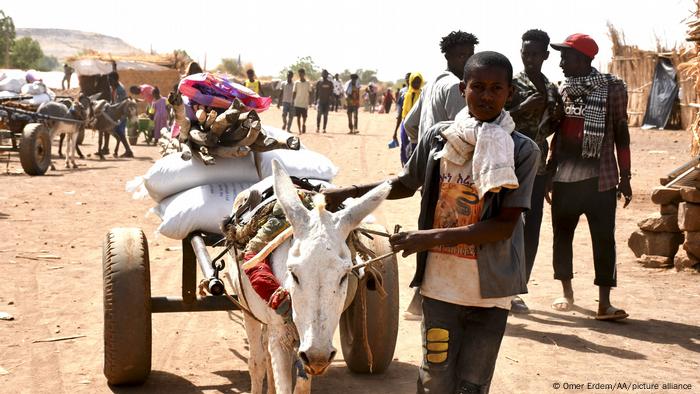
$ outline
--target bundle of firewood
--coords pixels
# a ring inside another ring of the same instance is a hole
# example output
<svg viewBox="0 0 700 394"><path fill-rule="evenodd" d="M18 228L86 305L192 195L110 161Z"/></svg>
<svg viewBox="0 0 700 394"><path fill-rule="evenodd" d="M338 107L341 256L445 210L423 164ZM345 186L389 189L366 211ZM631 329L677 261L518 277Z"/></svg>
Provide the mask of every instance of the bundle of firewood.
<svg viewBox="0 0 700 394"><path fill-rule="evenodd" d="M191 155L208 165L215 164L215 157L229 158L246 156L251 152L261 152L276 149L286 149L299 150L300 142L298 137L288 135L280 136L275 136L265 131L256 110L247 110L239 99L233 99L231 106L222 113L213 110L198 109L195 114L195 119L189 119L185 113L185 106L179 92L170 94L168 101L173 106L175 114L175 122L180 126L179 142L188 146Z"/></svg>
<svg viewBox="0 0 700 394"><path fill-rule="evenodd" d="M697 42L695 43L700 42L700 20L696 19L687 22L688 29L687 34L686 40L688 41Z"/></svg>
<svg viewBox="0 0 700 394"><path fill-rule="evenodd" d="M686 50L693 55L689 60L678 65L678 69L683 77L694 79L694 85L696 92L700 92L700 0L696 0L696 10L686 23L688 27L686 40L694 43L694 48ZM692 134L691 147L691 154L696 155L700 153L700 111L695 116L693 123L689 126Z"/></svg>

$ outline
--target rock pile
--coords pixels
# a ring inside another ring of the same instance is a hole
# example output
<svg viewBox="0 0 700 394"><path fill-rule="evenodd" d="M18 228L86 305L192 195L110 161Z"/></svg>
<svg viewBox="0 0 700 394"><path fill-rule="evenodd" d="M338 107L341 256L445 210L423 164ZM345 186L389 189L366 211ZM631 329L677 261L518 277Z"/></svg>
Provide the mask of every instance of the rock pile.
<svg viewBox="0 0 700 394"><path fill-rule="evenodd" d="M650 200L659 206L659 213L651 215L638 223L639 230L635 231L629 238L628 245L632 250L637 258L639 263L646 267L663 268L675 266L677 270L693 268L700 271L700 190L694 187L669 188L661 186L653 190Z"/></svg>

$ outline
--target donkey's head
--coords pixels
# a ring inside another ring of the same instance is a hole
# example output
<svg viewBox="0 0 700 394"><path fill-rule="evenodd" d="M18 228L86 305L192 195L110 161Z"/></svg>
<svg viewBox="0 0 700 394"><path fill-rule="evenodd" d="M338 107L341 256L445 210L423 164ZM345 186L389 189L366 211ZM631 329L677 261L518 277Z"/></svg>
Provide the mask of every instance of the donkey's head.
<svg viewBox="0 0 700 394"><path fill-rule="evenodd" d="M137 111L137 101L132 98L128 98L124 100L125 109L124 107L124 115L129 123L133 123L137 121L138 114Z"/></svg>
<svg viewBox="0 0 700 394"><path fill-rule="evenodd" d="M292 301L293 319L300 337L299 356L309 374L321 374L327 369L336 353L332 340L342 312L348 289L348 280L353 262L346 240L350 232L385 199L390 190L389 184L383 184L377 187L358 200L357 204L334 213L327 211L322 201L315 201L316 207L310 211L303 205L291 180L280 164L273 160L274 190L287 218L292 226L294 237L287 258L288 271L284 285L289 291Z"/></svg>

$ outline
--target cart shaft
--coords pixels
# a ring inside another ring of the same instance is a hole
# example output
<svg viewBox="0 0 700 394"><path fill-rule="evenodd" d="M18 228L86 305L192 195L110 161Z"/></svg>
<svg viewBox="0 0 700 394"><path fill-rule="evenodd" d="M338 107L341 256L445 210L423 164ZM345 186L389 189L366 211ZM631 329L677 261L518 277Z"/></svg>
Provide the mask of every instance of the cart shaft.
<svg viewBox="0 0 700 394"><path fill-rule="evenodd" d="M239 309L233 302L226 297L214 296L208 296L196 299L192 302L186 302L180 297L151 297L151 313L190 312L227 311Z"/></svg>
<svg viewBox="0 0 700 394"><path fill-rule="evenodd" d="M218 278L213 266L211 258L206 248L206 244L203 238L198 235L192 235L190 238L191 247L203 277L207 279L208 283L207 289L211 295L219 296L224 293L224 283Z"/></svg>

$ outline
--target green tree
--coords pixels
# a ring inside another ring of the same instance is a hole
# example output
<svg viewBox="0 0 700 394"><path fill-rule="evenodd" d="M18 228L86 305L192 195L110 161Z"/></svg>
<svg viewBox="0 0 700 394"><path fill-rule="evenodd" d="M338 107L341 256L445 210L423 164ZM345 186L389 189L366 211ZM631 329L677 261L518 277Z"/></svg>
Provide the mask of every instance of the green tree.
<svg viewBox="0 0 700 394"><path fill-rule="evenodd" d="M11 17L5 15L4 11L0 10L0 66L7 67L10 62L9 57L11 48L15 38L15 27L13 21Z"/></svg>
<svg viewBox="0 0 700 394"><path fill-rule="evenodd" d="M57 71L62 70L62 68L56 57L52 56L43 56L39 61L36 67L37 70L42 71Z"/></svg>
<svg viewBox="0 0 700 394"><path fill-rule="evenodd" d="M378 82L378 80L376 76L377 71L375 70L370 70L358 69L356 73L358 74L359 78L361 84L367 84L371 82Z"/></svg>
<svg viewBox="0 0 700 394"><path fill-rule="evenodd" d="M305 71L307 79L313 81L317 80L321 78L321 71L310 56L305 57L297 58L296 62L287 67L280 71L280 79L286 79L287 72L290 70L296 74L298 70L303 68Z"/></svg>
<svg viewBox="0 0 700 394"><path fill-rule="evenodd" d="M244 75L243 66L239 64L237 59L231 58L222 58L220 64L216 67L217 71L224 72L236 76L240 76Z"/></svg>
<svg viewBox="0 0 700 394"><path fill-rule="evenodd" d="M347 69L346 68L343 72L339 73L339 78L340 76L341 81L346 81L350 80L350 76L353 72Z"/></svg>
<svg viewBox="0 0 700 394"><path fill-rule="evenodd" d="M10 58L10 63L12 68L26 69L37 68L44 55L39 43L30 37L22 37L14 41L11 49Z"/></svg>
<svg viewBox="0 0 700 394"><path fill-rule="evenodd" d="M377 70L366 70L360 68L353 72L347 69L346 69L341 73L339 75L342 81L346 81L350 80L351 74L357 74L361 84L367 84L371 82L379 82L376 76Z"/></svg>

